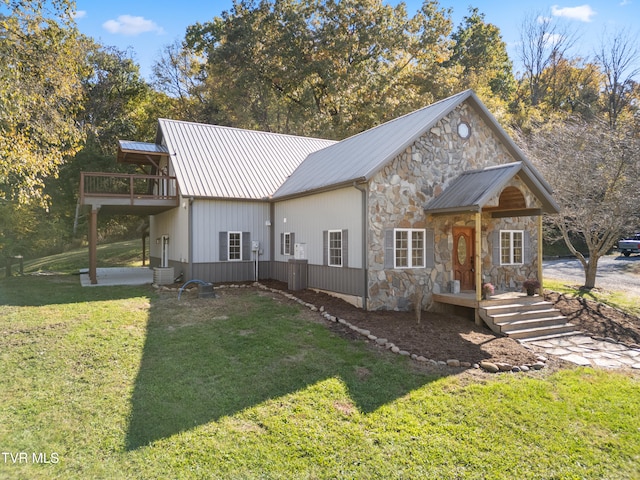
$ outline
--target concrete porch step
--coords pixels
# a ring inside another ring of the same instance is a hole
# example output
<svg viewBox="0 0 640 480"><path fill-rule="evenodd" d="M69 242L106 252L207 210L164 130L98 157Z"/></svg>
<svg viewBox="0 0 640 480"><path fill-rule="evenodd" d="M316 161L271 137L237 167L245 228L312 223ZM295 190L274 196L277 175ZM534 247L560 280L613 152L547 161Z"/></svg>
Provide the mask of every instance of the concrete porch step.
<svg viewBox="0 0 640 480"><path fill-rule="evenodd" d="M531 328L516 330L506 330L501 332L510 337L518 340L522 339L529 339L533 337L538 337L545 336L562 334L575 331L575 325L568 323L564 323L566 324Z"/></svg>
<svg viewBox="0 0 640 480"><path fill-rule="evenodd" d="M538 317L518 319L509 321L495 322L500 328L502 333L510 332L518 330L523 330L532 328L547 327L551 327L561 325L565 325L567 322L566 317L561 315L547 316L542 315Z"/></svg>
<svg viewBox="0 0 640 480"><path fill-rule="evenodd" d="M558 311L553 308L543 308L545 309L525 310L512 310L508 312L495 314L490 312L488 313L493 319L495 323L500 325L502 324L511 323L528 320L533 320L541 318L550 318L558 316Z"/></svg>
<svg viewBox="0 0 640 480"><path fill-rule="evenodd" d="M495 332L520 340L531 338L547 337L568 334L576 331L575 326L569 323L565 317L554 306L551 302L546 301L540 296L519 296L515 298L495 298L482 302L479 308L479 315L490 328Z"/></svg>
<svg viewBox="0 0 640 480"><path fill-rule="evenodd" d="M513 301L504 304L488 305L482 304L481 307L485 309L489 314L494 315L506 314L510 313L553 308L552 302L541 300L531 300L519 302Z"/></svg>

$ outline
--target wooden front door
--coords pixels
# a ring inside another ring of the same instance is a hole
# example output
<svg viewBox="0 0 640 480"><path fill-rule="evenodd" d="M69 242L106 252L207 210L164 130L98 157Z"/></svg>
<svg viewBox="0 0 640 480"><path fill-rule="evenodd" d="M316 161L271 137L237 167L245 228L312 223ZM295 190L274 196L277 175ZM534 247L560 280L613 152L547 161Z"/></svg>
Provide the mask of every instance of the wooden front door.
<svg viewBox="0 0 640 480"><path fill-rule="evenodd" d="M460 281L460 286L461 290L475 290L475 274L474 263L475 253L474 249L475 241L475 229L470 227L453 227L453 234L454 238L453 251L454 279Z"/></svg>

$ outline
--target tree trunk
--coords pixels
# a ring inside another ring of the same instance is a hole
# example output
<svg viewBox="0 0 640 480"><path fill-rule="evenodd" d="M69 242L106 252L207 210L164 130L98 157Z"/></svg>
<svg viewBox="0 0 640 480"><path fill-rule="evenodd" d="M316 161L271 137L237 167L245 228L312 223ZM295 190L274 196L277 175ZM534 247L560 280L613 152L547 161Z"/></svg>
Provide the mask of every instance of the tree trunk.
<svg viewBox="0 0 640 480"><path fill-rule="evenodd" d="M595 287L597 269L599 257L594 255L590 257L585 267L585 280L584 289L591 289Z"/></svg>

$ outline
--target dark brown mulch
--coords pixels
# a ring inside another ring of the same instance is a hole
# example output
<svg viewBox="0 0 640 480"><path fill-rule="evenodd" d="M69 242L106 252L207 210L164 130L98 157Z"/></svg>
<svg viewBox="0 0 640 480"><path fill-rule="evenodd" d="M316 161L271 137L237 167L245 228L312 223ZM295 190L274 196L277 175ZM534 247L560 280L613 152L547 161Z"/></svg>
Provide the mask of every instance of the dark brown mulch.
<svg viewBox="0 0 640 480"><path fill-rule="evenodd" d="M475 325L474 320L452 315L423 312L420 324L416 321L415 313L411 312L381 311L365 311L352 305L341 299L322 293L309 290L290 292L301 299L318 307L324 306L325 310L331 314L344 319L354 325L366 329L379 338L385 338L402 349L437 361L446 361L450 359L456 359L462 362L476 363L485 360L508 363L515 365L535 363L537 356L512 339L496 336L488 327ZM347 337L361 339L365 338L342 326L336 325L332 327ZM288 292L286 283L269 280L263 283L267 286Z"/></svg>
<svg viewBox="0 0 640 480"><path fill-rule="evenodd" d="M534 363L537 355L524 347L514 339L498 336L485 326L477 326L472 319L454 315L423 312L419 325L413 312L379 311L366 311L353 306L345 301L327 294L310 290L290 292L301 299L318 307L322 306L331 314L344 319L357 326L368 330L377 337L387 339L402 349L435 360L457 359L462 362L476 363L485 360L508 363L515 365ZM572 298L552 293L547 295L548 300L557 302L557 306L578 329L590 335L608 337L626 343L640 343L640 319L598 303L578 298ZM331 324L333 329L348 338L365 338L340 324ZM269 281L265 285L288 292L285 282Z"/></svg>
<svg viewBox="0 0 640 480"><path fill-rule="evenodd" d="M583 298L567 297L566 295L553 292L545 294L546 299L555 303L555 305L570 322L576 325L577 329L595 336L608 337L627 344L640 344L640 318L625 313L619 310L597 302Z"/></svg>

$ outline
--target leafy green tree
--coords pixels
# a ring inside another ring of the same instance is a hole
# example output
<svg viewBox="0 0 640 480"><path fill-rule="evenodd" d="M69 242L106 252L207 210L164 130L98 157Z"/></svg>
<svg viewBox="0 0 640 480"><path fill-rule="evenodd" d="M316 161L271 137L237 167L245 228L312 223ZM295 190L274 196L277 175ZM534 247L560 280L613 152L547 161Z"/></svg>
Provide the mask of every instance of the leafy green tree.
<svg viewBox="0 0 640 480"><path fill-rule="evenodd" d="M403 4L393 7L376 0L306 0L264 0L258 3L245 0L234 2L232 10L204 24L196 24L187 30L186 45L206 58L203 80L206 90L203 94L216 121L243 127L341 138L403 113L448 93L453 84L445 73L445 62L449 57L451 23L448 12L439 8L437 2L426 2L415 16L409 17Z"/></svg>
<svg viewBox="0 0 640 480"><path fill-rule="evenodd" d="M2 0L7 13L0 16L0 56L3 60L0 64L0 198L9 198L24 202L42 199L41 189L44 179L55 174L66 156L73 155L80 148L83 132L76 122L77 115L81 108L83 94L81 79L84 65L78 35L73 23L71 12L72 2L65 0L57 0L50 2L20 2L9 0Z"/></svg>
<svg viewBox="0 0 640 480"><path fill-rule="evenodd" d="M464 88L472 88L478 92L486 91L504 101L511 101L516 86L513 71L513 66L506 49L506 44L502 39L499 29L494 25L485 22L485 17L477 8L469 7L469 13L452 36L454 42L453 53L450 60L450 64L459 66L462 70L461 75L461 83Z"/></svg>

